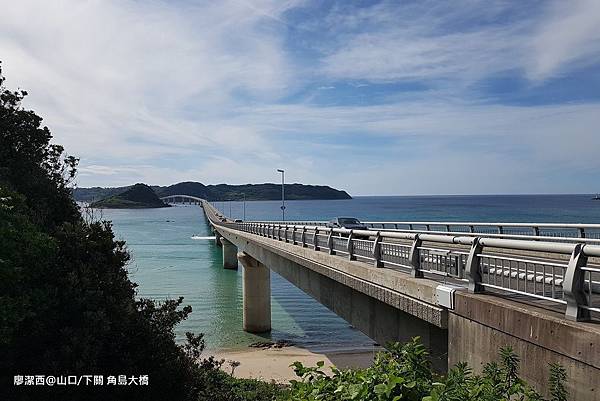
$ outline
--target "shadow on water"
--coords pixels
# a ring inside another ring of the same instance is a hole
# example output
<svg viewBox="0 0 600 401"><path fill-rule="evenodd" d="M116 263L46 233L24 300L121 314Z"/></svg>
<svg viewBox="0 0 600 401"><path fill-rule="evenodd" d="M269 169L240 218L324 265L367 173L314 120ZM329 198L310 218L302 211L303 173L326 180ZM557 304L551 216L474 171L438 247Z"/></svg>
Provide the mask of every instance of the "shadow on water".
<svg viewBox="0 0 600 401"><path fill-rule="evenodd" d="M369 348L374 342L340 317L313 298L276 273L271 272L272 290L271 296L272 300L273 320L275 324L283 320L278 314L284 314L291 324L278 326L274 324L272 335L274 338L289 341L300 347L314 351L332 349L337 350L344 349Z"/></svg>

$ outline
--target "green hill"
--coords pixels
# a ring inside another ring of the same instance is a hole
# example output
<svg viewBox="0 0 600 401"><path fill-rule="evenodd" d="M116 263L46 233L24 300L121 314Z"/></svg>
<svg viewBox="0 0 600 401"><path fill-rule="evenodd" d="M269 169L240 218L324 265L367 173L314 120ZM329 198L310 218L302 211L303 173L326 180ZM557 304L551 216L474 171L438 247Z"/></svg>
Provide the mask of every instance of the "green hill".
<svg viewBox="0 0 600 401"><path fill-rule="evenodd" d="M226 184L207 185L197 182L182 182L168 186L153 186L152 188L159 197L171 195L188 195L203 198L210 201L233 200L242 200L245 194L246 200L281 200L281 188L280 184L269 183L259 184L230 185ZM285 184L285 195L287 200L316 200L351 199L350 195L344 191L325 186L297 184ZM98 199L108 198L125 191L132 187L102 188L97 186L92 188L78 188L74 190L74 196L77 201L92 202Z"/></svg>
<svg viewBox="0 0 600 401"><path fill-rule="evenodd" d="M90 207L97 208L129 209L132 208L155 208L170 207L161 200L160 200L152 188L144 184L139 183L130 187L123 192L95 202L91 203Z"/></svg>

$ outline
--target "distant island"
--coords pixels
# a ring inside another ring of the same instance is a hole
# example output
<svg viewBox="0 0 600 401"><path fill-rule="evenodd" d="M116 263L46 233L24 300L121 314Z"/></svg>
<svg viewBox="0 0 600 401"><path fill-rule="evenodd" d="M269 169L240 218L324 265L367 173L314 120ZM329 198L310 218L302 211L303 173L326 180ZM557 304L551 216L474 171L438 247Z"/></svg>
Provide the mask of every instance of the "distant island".
<svg viewBox="0 0 600 401"><path fill-rule="evenodd" d="M157 198L173 195L187 195L199 197L211 201L237 201L245 199L249 201L256 200L281 200L281 185L272 183L235 185L220 184L216 185L207 185L197 182L182 182L168 186L150 186L139 184L151 189ZM318 200L353 199L347 192L326 186L295 184L285 184L285 196L287 200ZM78 201L99 204L113 204L118 201L122 204L125 199L121 199L124 193L135 186L128 186L124 187L108 187L76 188L73 192L74 198ZM114 196L120 198L111 201Z"/></svg>
<svg viewBox="0 0 600 401"><path fill-rule="evenodd" d="M141 183L139 183L127 188L122 192L91 203L90 206L93 208L130 209L149 208L159 208L171 206L162 201L151 187Z"/></svg>

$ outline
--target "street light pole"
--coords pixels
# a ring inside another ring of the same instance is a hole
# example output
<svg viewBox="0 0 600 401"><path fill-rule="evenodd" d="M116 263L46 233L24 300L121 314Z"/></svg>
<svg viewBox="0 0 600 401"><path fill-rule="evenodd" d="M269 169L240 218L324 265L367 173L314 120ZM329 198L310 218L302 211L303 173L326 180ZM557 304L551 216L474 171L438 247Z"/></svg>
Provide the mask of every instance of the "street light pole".
<svg viewBox="0 0 600 401"><path fill-rule="evenodd" d="M243 193L243 220L245 223L246 219L246 195L247 194Z"/></svg>
<svg viewBox="0 0 600 401"><path fill-rule="evenodd" d="M277 171L281 173L282 177L282 182L281 186L282 192L282 204L281 208L282 212L282 221L285 221L285 192L284 188L285 184L284 177L284 170L282 169L277 169Z"/></svg>

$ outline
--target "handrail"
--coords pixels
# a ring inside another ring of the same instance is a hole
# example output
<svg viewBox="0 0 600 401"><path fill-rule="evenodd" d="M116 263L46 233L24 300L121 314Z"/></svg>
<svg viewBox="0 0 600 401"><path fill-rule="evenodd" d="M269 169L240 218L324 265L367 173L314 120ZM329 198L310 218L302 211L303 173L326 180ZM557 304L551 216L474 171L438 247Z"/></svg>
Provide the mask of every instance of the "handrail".
<svg viewBox="0 0 600 401"><path fill-rule="evenodd" d="M600 224L566 223L534 223L500 222L493 223L487 222L464 222L456 221L452 222L420 221L364 221L367 228L374 230L397 231L419 233L433 233L451 235L484 236L488 237L518 239L529 239L559 241L580 241L586 243L600 243ZM298 224L318 226L327 226L328 222L324 221L255 221L260 223L277 224ZM528 228L527 232L515 232L515 229L523 229ZM488 228L495 228L495 232L483 231ZM446 230L435 229L443 226ZM462 227L466 230L456 230ZM567 230L577 230L575 232Z"/></svg>
<svg viewBox="0 0 600 401"><path fill-rule="evenodd" d="M500 290L547 300L567 305L565 315L570 320L586 320L591 318L591 312L600 312L600 305L596 305L596 294L600 294L600 270L587 265L589 257L600 257L600 245L590 244L583 238L577 238L577 242L557 242L541 236L522 236L518 238L496 237L482 234L457 232L422 232L382 229L354 230L327 227L316 224L296 224L299 222L234 222L221 216L211 204L203 200L205 213L214 226L222 226L317 250L325 250L334 255L345 255L351 260L369 261L377 267L398 267L408 269L414 277L423 277L423 272L443 275L468 282L469 291L478 292L488 289ZM526 255L515 258L514 253L506 254L501 251L527 251ZM550 259L550 254L569 256L569 260ZM447 245L458 245L464 248L449 247ZM600 227L600 225L583 225L587 227ZM553 222L545 225L554 227ZM484 223L491 226L496 223Z"/></svg>
<svg viewBox="0 0 600 401"><path fill-rule="evenodd" d="M600 229L600 224L568 223L533 223L511 222L462 222L458 221L448 222L422 221L424 222L414 221L365 221L364 224L379 224L418 225L443 226L477 226L496 227L500 226L505 227L524 227L557 228L591 228Z"/></svg>
<svg viewBox="0 0 600 401"><path fill-rule="evenodd" d="M510 227L514 228L521 227L532 228L530 227L549 228L583 228L600 229L600 223L593 223L589 224L583 223L543 223L529 222L525 223L521 222L479 222L457 221L446 222L444 221L364 221L361 223L368 225L399 225L442 226L462 226L467 227L471 226L478 227ZM269 220L258 220L252 222L277 224L292 223L299 223L304 221L291 221ZM319 220L309 221L317 225L326 225L329 221Z"/></svg>

